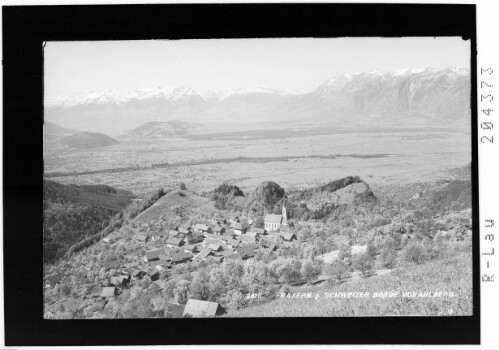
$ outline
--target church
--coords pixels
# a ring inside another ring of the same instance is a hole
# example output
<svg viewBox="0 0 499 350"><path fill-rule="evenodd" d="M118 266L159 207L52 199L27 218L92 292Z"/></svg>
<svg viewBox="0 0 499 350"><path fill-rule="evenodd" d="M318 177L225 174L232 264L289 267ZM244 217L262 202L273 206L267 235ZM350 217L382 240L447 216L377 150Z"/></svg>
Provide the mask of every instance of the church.
<svg viewBox="0 0 499 350"><path fill-rule="evenodd" d="M288 225L287 220L287 213L285 205L283 203L282 209L282 213L281 215L277 214L267 214L264 219L265 229L268 231L274 231L287 228Z"/></svg>

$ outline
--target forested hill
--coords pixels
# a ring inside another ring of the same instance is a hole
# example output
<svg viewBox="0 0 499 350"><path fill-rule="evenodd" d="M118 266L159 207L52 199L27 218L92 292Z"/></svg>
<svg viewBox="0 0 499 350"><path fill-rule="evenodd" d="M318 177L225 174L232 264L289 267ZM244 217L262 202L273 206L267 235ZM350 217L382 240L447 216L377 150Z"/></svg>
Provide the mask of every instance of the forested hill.
<svg viewBox="0 0 499 350"><path fill-rule="evenodd" d="M120 190L104 185L86 185L82 186L72 185L64 185L44 179L44 261L49 263L62 256L70 246L85 238L98 232L107 226L112 216L118 213L129 204L134 196L131 192Z"/></svg>

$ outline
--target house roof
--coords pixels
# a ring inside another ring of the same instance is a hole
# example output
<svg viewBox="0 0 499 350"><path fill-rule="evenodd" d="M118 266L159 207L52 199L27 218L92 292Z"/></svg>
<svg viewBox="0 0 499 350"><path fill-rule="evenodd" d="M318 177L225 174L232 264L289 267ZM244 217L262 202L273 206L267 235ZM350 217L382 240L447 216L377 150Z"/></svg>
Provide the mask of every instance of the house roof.
<svg viewBox="0 0 499 350"><path fill-rule="evenodd" d="M179 238L171 238L167 240L167 244L178 245L176 246L180 245L182 240Z"/></svg>
<svg viewBox="0 0 499 350"><path fill-rule="evenodd" d="M189 299L186 304L185 308L183 312L183 317L214 317L218 309L218 303L213 302L194 299Z"/></svg>
<svg viewBox="0 0 499 350"><path fill-rule="evenodd" d="M185 240L190 242L193 241L198 241L203 238L202 237L196 234L190 234L185 237Z"/></svg>
<svg viewBox="0 0 499 350"><path fill-rule="evenodd" d="M206 238L204 242L205 246L208 246L212 244L220 244L221 242L221 240L220 239Z"/></svg>
<svg viewBox="0 0 499 350"><path fill-rule="evenodd" d="M237 240L246 242L252 244L254 244L256 242L255 238L247 235L241 235L236 237Z"/></svg>
<svg viewBox="0 0 499 350"><path fill-rule="evenodd" d="M227 243L233 246L234 247L235 247L239 246L240 242L239 240L231 238L231 239L228 240Z"/></svg>
<svg viewBox="0 0 499 350"><path fill-rule="evenodd" d="M224 257L220 256L210 256L206 259L216 262L218 262L219 263L223 261Z"/></svg>
<svg viewBox="0 0 499 350"><path fill-rule="evenodd" d="M205 258L211 254L213 252L210 249L206 248L202 250L201 249L200 255L204 258Z"/></svg>
<svg viewBox="0 0 499 350"><path fill-rule="evenodd" d="M115 295L116 291L116 287L105 287L102 289L101 296L102 297L113 297Z"/></svg>
<svg viewBox="0 0 499 350"><path fill-rule="evenodd" d="M291 232L286 232L281 234L281 237L286 240L291 240L294 236L295 238L295 234Z"/></svg>
<svg viewBox="0 0 499 350"><path fill-rule="evenodd" d="M168 304L167 309L168 316L174 318L182 318L185 307L185 305L179 304L175 304L171 303L173 304Z"/></svg>
<svg viewBox="0 0 499 350"><path fill-rule="evenodd" d="M183 228L179 228L178 231L179 232L184 234L188 234L190 233L190 229Z"/></svg>
<svg viewBox="0 0 499 350"><path fill-rule="evenodd" d="M130 269L128 272L130 275L135 277L142 273L144 273L144 271L137 269Z"/></svg>
<svg viewBox="0 0 499 350"><path fill-rule="evenodd" d="M160 290L162 289L160 285L158 283L154 282L148 287L148 290L152 290L155 291Z"/></svg>
<svg viewBox="0 0 499 350"><path fill-rule="evenodd" d="M220 244L212 243L214 244L210 244L208 247L209 249L217 251L221 248Z"/></svg>
<svg viewBox="0 0 499 350"><path fill-rule="evenodd" d="M226 237L227 236L231 236L231 237L236 235L235 231L231 229L227 230L225 232Z"/></svg>
<svg viewBox="0 0 499 350"><path fill-rule="evenodd" d="M265 229L263 228L255 228L254 231L259 234L263 234L265 233Z"/></svg>
<svg viewBox="0 0 499 350"><path fill-rule="evenodd" d="M234 250L230 249L226 249L228 250L225 250L221 252L220 253L221 256L228 256L234 254Z"/></svg>
<svg viewBox="0 0 499 350"><path fill-rule="evenodd" d="M193 254L185 252L177 252L172 254L172 260L173 262L177 262L192 258L193 256Z"/></svg>
<svg viewBox="0 0 499 350"><path fill-rule="evenodd" d="M127 276L119 275L121 276L112 276L110 279L110 283L116 286L119 285L121 285L124 281L128 280Z"/></svg>
<svg viewBox="0 0 499 350"><path fill-rule="evenodd" d="M146 252L146 257L148 261L155 260L159 259L161 257L159 256L165 255L165 250L163 249L158 249L152 251Z"/></svg>
<svg viewBox="0 0 499 350"><path fill-rule="evenodd" d="M267 223L276 223L280 224L282 220L282 216L279 214L267 214L264 219L264 222Z"/></svg>
<svg viewBox="0 0 499 350"><path fill-rule="evenodd" d="M148 237L147 236L146 234L142 233L140 234L138 234L135 236L137 240L142 241L146 241Z"/></svg>
<svg viewBox="0 0 499 350"><path fill-rule="evenodd" d="M190 244L188 245L184 245L183 248L187 250L193 251L197 249L198 247L198 245L194 244Z"/></svg>
<svg viewBox="0 0 499 350"><path fill-rule="evenodd" d="M232 225L232 227L233 229L238 230L245 230L249 228L249 226L247 222L238 222Z"/></svg>
<svg viewBox="0 0 499 350"><path fill-rule="evenodd" d="M234 253L235 254L232 254L224 256L224 259L227 260L241 260L242 258L242 256L238 254Z"/></svg>
<svg viewBox="0 0 499 350"><path fill-rule="evenodd" d="M252 247L248 246L244 246L244 247L237 248L236 251L241 257L246 258L252 257L254 256L254 252Z"/></svg>
<svg viewBox="0 0 499 350"><path fill-rule="evenodd" d="M246 235L250 237L255 238L258 236L258 233L253 231L249 231L251 232L247 232Z"/></svg>
<svg viewBox="0 0 499 350"><path fill-rule="evenodd" d="M149 268L151 269L147 270L147 274L152 277L153 276L160 273L159 272L156 268Z"/></svg>
<svg viewBox="0 0 499 350"><path fill-rule="evenodd" d="M204 224L198 224L197 223L196 228L203 231L207 231L209 228L210 227Z"/></svg>
<svg viewBox="0 0 499 350"><path fill-rule="evenodd" d="M170 262L165 260L157 260L152 262L148 265L151 267L155 267L159 266L166 267L170 265Z"/></svg>

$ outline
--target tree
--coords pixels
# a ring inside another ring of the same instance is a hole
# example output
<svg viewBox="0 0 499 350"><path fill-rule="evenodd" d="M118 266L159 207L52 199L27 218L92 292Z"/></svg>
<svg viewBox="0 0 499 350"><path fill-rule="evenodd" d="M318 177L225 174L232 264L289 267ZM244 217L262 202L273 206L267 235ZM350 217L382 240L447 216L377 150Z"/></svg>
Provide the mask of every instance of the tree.
<svg viewBox="0 0 499 350"><path fill-rule="evenodd" d="M183 279L178 281L175 285L174 294L175 299L177 303L185 303L185 302L188 298L190 287L191 282Z"/></svg>
<svg viewBox="0 0 499 350"><path fill-rule="evenodd" d="M210 296L210 292L209 281L210 277L206 269L199 269L194 275L190 288L190 293L193 298L203 300L208 300Z"/></svg>
<svg viewBox="0 0 499 350"><path fill-rule="evenodd" d="M361 272L364 277L368 277L372 272L374 265L374 261L372 257L365 253L363 254L358 254L353 257L353 267Z"/></svg>
<svg viewBox="0 0 499 350"><path fill-rule="evenodd" d="M231 260L223 264L223 271L224 281L226 284L228 290L235 289L241 289L242 285L241 280L244 274L244 267L242 262L240 261Z"/></svg>
<svg viewBox="0 0 499 350"><path fill-rule="evenodd" d="M352 253L352 249L349 245L343 244L338 255L338 259L339 259L347 263L348 266L352 265L351 264Z"/></svg>
<svg viewBox="0 0 499 350"><path fill-rule="evenodd" d="M311 234L309 230L307 229L303 229L299 231L297 237L298 235L298 239L301 243L302 242L308 241L311 237Z"/></svg>
<svg viewBox="0 0 499 350"><path fill-rule="evenodd" d="M180 190L185 190L187 189L185 184L184 182L180 182L179 185Z"/></svg>
<svg viewBox="0 0 499 350"><path fill-rule="evenodd" d="M348 265L342 260L336 259L330 264L325 264L324 270L325 270L327 276L328 276L334 281L341 283L344 277L348 276L349 270Z"/></svg>
<svg viewBox="0 0 499 350"><path fill-rule="evenodd" d="M326 247L323 240L321 239L316 243L316 247L317 251L322 257L323 255L326 251ZM321 232L323 232L322 230Z"/></svg>
<svg viewBox="0 0 499 350"><path fill-rule="evenodd" d="M314 261L314 259L317 254L317 247L314 245L307 245L303 250L303 257L307 259L312 259L310 260Z"/></svg>
<svg viewBox="0 0 499 350"><path fill-rule="evenodd" d="M70 286L65 282L62 282L60 288L60 293L62 297L69 297L72 291Z"/></svg>
<svg viewBox="0 0 499 350"><path fill-rule="evenodd" d="M151 303L151 294L146 294L144 295L140 295L135 298L130 302L129 307L124 316L127 318L146 318L154 316L154 311L153 306Z"/></svg>
<svg viewBox="0 0 499 350"><path fill-rule="evenodd" d="M320 269L318 269L318 267L314 265L312 261L308 260L302 264L301 272L302 278L302 279L308 282L316 280L320 273Z"/></svg>
<svg viewBox="0 0 499 350"><path fill-rule="evenodd" d="M244 289L249 292L256 293L261 291L262 287L268 284L270 280L267 267L264 263L252 259L245 261L244 268L244 274L241 281L242 285L244 285Z"/></svg>
<svg viewBox="0 0 499 350"><path fill-rule="evenodd" d="M365 253L372 258L374 258L377 252L377 250L373 243L371 242L367 244Z"/></svg>
<svg viewBox="0 0 499 350"><path fill-rule="evenodd" d="M257 218L256 218L253 223L253 227L256 228L264 228L264 220L261 216Z"/></svg>

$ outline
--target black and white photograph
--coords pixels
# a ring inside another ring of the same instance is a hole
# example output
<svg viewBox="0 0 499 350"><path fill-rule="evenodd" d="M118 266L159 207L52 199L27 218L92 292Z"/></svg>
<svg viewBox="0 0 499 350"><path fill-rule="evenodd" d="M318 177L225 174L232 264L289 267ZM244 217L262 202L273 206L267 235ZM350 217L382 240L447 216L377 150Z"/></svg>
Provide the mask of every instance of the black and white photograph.
<svg viewBox="0 0 499 350"><path fill-rule="evenodd" d="M160 40L46 41L43 48L43 282L43 318L47 320L89 319L333 317L473 316L472 203L471 40L453 36L420 37L250 38Z"/></svg>

